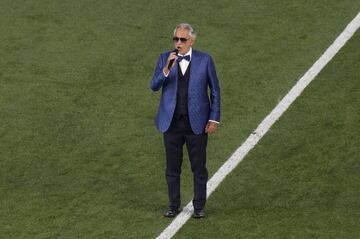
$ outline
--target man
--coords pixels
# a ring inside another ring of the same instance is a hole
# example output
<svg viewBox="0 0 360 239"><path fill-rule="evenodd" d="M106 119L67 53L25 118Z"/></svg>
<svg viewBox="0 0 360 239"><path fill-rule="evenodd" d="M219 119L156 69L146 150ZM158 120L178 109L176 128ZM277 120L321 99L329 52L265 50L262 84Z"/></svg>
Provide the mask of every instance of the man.
<svg viewBox="0 0 360 239"><path fill-rule="evenodd" d="M201 218L205 217L204 209L206 200L206 188L208 177L208 172L206 168L206 149L208 137L208 133L214 133L217 129L220 118L220 90L214 64L211 57L208 54L192 49L193 44L195 43L196 35L191 25L184 23L175 27L173 41L177 51L167 52L160 55L156 67L150 86L153 91L159 91L162 87L162 93L158 113L156 119L156 125L158 130L163 132L163 136L166 154L166 170L165 174L168 187L169 206L169 210L165 212L164 217L175 217L180 211L180 180L181 168L183 157L183 145L186 144L194 178L194 196L193 201L194 211L193 218ZM209 100L208 89L210 89L210 102Z"/></svg>

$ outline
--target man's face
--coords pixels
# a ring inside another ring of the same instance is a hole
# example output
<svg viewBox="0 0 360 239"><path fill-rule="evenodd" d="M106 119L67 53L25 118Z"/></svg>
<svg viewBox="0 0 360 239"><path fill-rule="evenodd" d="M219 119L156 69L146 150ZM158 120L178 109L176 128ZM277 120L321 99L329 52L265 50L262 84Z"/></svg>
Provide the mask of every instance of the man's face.
<svg viewBox="0 0 360 239"><path fill-rule="evenodd" d="M185 29L180 28L176 30L174 37L175 38L184 39L188 39L185 41L180 41L182 40L175 41L174 39L174 43L175 47L176 48L180 51L178 52L183 55L187 53L194 43L194 39L190 38L189 33L189 31Z"/></svg>

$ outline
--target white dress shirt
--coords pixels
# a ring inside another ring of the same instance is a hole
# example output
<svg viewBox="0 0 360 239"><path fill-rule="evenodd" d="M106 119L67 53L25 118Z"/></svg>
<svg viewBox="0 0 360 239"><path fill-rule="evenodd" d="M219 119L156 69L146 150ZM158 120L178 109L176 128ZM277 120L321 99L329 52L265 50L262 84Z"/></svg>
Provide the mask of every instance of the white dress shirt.
<svg viewBox="0 0 360 239"><path fill-rule="evenodd" d="M185 73L190 63L189 61L183 59L183 60L180 61L179 64L180 67L183 75L185 75ZM190 62L191 60L192 52L192 48L190 48L188 52L184 55L180 54L177 55L183 57L189 55L190 57Z"/></svg>

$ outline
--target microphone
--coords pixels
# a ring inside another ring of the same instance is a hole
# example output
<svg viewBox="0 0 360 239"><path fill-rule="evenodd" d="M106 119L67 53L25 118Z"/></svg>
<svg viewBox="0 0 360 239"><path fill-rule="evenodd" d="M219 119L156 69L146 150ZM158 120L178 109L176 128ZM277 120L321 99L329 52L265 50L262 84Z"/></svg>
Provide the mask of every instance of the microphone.
<svg viewBox="0 0 360 239"><path fill-rule="evenodd" d="M173 65L173 63L175 59L171 59L173 60L170 60L168 67L168 70L170 70L172 65ZM176 54L177 55L179 51L179 49L175 49L171 52L175 52Z"/></svg>

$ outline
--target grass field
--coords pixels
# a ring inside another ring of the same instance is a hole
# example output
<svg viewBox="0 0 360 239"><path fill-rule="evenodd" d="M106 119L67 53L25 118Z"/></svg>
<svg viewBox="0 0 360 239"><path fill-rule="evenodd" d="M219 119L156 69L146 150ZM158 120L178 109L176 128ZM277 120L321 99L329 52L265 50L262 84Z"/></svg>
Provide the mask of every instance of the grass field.
<svg viewBox="0 0 360 239"><path fill-rule="evenodd" d="M171 222L160 216L167 206L162 137L155 129L153 122L159 99L148 87L158 55L172 48L171 35L175 25L185 21L191 23L199 33L195 48L210 53L214 58L219 76L222 95L222 120L219 132L209 138L208 167L211 176L247 137L360 10L360 2L349 0L290 1L270 0L209 2L205 1L185 1L181 2L155 1L150 4L145 1L89 1L17 1L1 0L0 5L0 238L154 238ZM360 210L359 150L360 96L360 34L357 33L232 174L226 179L207 202L207 219L199 221L190 220L174 238L360 238ZM189 164L185 159L182 186L183 203L187 203L192 198L192 183Z"/></svg>

